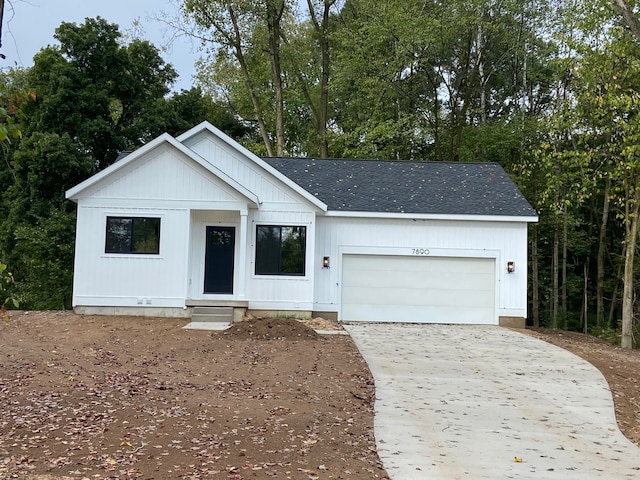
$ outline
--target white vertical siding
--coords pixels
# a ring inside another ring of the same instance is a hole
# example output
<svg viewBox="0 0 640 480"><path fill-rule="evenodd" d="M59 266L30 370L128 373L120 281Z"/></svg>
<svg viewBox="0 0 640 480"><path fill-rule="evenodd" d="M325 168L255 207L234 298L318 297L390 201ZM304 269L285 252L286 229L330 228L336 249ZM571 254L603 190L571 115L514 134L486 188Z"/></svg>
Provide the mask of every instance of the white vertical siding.
<svg viewBox="0 0 640 480"><path fill-rule="evenodd" d="M74 287L74 305L107 306L131 306L142 305L156 307L167 307L184 306L185 288L185 280L187 272L187 252L189 217L188 209L128 209L86 207L79 202L77 228L80 239L77 243L75 262ZM136 216L157 217L161 218L160 251L159 255L133 255L105 254L106 216Z"/></svg>
<svg viewBox="0 0 640 480"><path fill-rule="evenodd" d="M231 202L241 200L242 196L228 185L212 175L205 169L180 153L168 147L163 147L149 153L132 164L115 173L106 180L97 185L88 192L88 196L95 198L125 199L138 199L150 202L156 200L208 201Z"/></svg>
<svg viewBox="0 0 640 480"><path fill-rule="evenodd" d="M249 307L253 309L304 310L311 310L313 303L314 253L315 247L315 216L314 212L254 210L249 211L246 234L248 239L244 253L246 260L246 269L242 271L236 268L234 285L241 285L240 276L244 276L245 292L234 291L234 295L222 296L206 296L202 290L204 275L204 233L207 225L219 225L236 227L237 237L236 246L239 250L240 218L239 212L224 212L196 211L192 213L189 286L189 297L193 299L220 298L233 299L244 293L243 299L249 300ZM255 253L256 225L303 226L307 227L306 271L304 276L267 276L255 274ZM242 253L236 250L236 267Z"/></svg>
<svg viewBox="0 0 640 480"><path fill-rule="evenodd" d="M249 232L247 272L247 296L250 301L250 307L255 309L302 310L311 310L313 306L313 284L316 267L315 256L315 245L316 239L315 216L314 212L252 210L249 216ZM306 226L307 230L306 235L306 260L304 276L267 276L255 275L255 253L256 225Z"/></svg>
<svg viewBox="0 0 640 480"><path fill-rule="evenodd" d="M277 204L286 204L288 210L297 209L308 210L308 203L280 181L268 174L258 165L216 137L203 133L202 135L189 139L185 144L213 165L259 196L262 202L269 203L271 209L278 209Z"/></svg>
<svg viewBox="0 0 640 480"><path fill-rule="evenodd" d="M339 311L341 271L341 254L363 252L375 254L413 255L413 249L425 249L430 255L449 256L487 257L496 259L496 295L497 315L526 317L527 247L527 223L394 219L371 219L320 217L317 222L316 237L316 264L320 265L323 256L331 256L331 269L317 268L315 278L314 310ZM506 274L506 261L515 261L516 273Z"/></svg>

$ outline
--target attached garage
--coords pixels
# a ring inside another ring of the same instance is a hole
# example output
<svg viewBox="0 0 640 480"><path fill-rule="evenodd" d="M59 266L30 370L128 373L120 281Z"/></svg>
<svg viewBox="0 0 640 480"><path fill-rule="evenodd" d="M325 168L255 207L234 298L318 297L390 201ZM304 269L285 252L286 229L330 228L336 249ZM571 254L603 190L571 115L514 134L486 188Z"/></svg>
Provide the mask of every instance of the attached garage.
<svg viewBox="0 0 640 480"><path fill-rule="evenodd" d="M489 324L497 324L495 281L496 273L496 260L491 258L444 257L385 255L344 255L342 259L342 306L341 319L346 321Z"/></svg>
<svg viewBox="0 0 640 480"><path fill-rule="evenodd" d="M66 197L78 203L73 306L86 313L129 313L145 315L189 316L193 307L230 307L238 314L248 311L331 318L343 321L450 323L524 326L527 313L527 225L537 221L537 214L502 168L494 163L482 163L300 158L259 158L206 122L175 138L165 133L68 191ZM116 219L120 225L152 224L153 249L138 249L133 227L120 230L124 239L114 248L109 227Z"/></svg>

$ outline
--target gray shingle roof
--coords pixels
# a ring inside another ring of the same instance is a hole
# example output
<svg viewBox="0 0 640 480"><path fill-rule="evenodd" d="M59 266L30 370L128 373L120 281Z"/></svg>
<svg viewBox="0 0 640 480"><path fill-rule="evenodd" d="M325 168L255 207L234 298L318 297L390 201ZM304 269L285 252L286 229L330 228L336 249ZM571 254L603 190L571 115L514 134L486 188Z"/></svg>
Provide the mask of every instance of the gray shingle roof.
<svg viewBox="0 0 640 480"><path fill-rule="evenodd" d="M266 157L265 161L327 205L329 210L346 211L459 215L520 216L536 216L536 213L502 168L494 163L424 162Z"/></svg>

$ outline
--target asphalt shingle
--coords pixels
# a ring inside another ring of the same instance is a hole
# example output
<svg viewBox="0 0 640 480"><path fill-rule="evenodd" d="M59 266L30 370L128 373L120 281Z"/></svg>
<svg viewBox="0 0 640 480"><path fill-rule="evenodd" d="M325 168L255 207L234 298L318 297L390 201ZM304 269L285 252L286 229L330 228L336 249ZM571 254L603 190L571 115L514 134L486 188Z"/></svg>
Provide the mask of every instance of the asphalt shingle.
<svg viewBox="0 0 640 480"><path fill-rule="evenodd" d="M428 162L273 157L264 157L265 161L327 205L330 210L344 211L457 215L526 216L536 216L536 213L500 165L493 163Z"/></svg>

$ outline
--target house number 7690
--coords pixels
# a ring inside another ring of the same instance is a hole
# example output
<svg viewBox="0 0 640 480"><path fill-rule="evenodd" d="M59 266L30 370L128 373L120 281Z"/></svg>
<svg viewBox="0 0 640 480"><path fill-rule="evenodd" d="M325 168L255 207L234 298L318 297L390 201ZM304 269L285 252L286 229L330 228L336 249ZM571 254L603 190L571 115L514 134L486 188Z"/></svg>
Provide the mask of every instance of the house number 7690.
<svg viewBox="0 0 640 480"><path fill-rule="evenodd" d="M429 249L423 248L413 248L412 250L412 254L415 255L429 255L430 253Z"/></svg>

